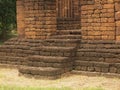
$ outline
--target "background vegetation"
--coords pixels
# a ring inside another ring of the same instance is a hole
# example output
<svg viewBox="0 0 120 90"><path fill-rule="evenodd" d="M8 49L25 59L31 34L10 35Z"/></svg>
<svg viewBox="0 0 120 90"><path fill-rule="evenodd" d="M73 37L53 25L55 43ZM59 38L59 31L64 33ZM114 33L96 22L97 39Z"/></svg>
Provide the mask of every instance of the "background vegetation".
<svg viewBox="0 0 120 90"><path fill-rule="evenodd" d="M16 0L0 0L0 41L2 41L6 40L11 36L11 32L12 30L16 30Z"/></svg>

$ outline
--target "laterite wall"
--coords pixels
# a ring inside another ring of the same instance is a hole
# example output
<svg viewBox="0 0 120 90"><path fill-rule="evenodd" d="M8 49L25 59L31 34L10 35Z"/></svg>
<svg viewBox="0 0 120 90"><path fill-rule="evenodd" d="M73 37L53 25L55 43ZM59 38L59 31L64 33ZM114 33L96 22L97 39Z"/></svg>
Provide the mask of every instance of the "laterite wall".
<svg viewBox="0 0 120 90"><path fill-rule="evenodd" d="M25 36L25 22L24 24L25 16L24 8L24 4L23 0L17 0L17 4L16 2L17 6L17 26L18 34L20 38L24 38Z"/></svg>
<svg viewBox="0 0 120 90"><path fill-rule="evenodd" d="M18 20L18 32L20 36L23 36L24 33L25 38L32 39L43 39L47 38L53 34L54 32L55 34L56 28L56 0L18 0L17 2L18 14L17 12ZM23 25L25 26L21 26L21 24ZM20 17L22 18L19 18ZM22 28L23 27L25 28Z"/></svg>
<svg viewBox="0 0 120 90"><path fill-rule="evenodd" d="M116 26L116 40L119 41L120 39L120 0L115 0L115 14Z"/></svg>
<svg viewBox="0 0 120 90"><path fill-rule="evenodd" d="M74 13L74 17L73 18L59 17L57 15L57 5L58 0L17 0L17 17L18 31L19 37L23 37L37 39L43 39L47 38L56 32L56 30L79 29L81 29L82 35L82 39L85 40L115 40L119 41L120 39L120 30L119 32L120 26L120 1L118 0L73 0L73 4L72 5ZM64 8L60 9L63 10Z"/></svg>
<svg viewBox="0 0 120 90"><path fill-rule="evenodd" d="M83 39L86 40L115 40L116 38L116 32L115 17L115 5L114 0L82 0L80 1L81 3L81 23Z"/></svg>
<svg viewBox="0 0 120 90"><path fill-rule="evenodd" d="M75 18L71 19L73 18L58 18L57 21L57 29L60 30L69 30L80 29L80 18L79 17Z"/></svg>

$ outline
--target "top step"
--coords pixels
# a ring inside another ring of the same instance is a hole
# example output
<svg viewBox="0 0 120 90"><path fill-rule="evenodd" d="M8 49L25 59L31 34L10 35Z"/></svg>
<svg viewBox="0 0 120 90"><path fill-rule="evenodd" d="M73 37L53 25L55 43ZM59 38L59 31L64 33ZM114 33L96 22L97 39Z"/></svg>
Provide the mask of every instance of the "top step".
<svg viewBox="0 0 120 90"><path fill-rule="evenodd" d="M56 39L81 39L83 37L80 35L55 35L51 37L51 39L55 38Z"/></svg>
<svg viewBox="0 0 120 90"><path fill-rule="evenodd" d="M60 34L65 35L81 35L81 30L79 29L77 30L57 30L57 34L60 35Z"/></svg>

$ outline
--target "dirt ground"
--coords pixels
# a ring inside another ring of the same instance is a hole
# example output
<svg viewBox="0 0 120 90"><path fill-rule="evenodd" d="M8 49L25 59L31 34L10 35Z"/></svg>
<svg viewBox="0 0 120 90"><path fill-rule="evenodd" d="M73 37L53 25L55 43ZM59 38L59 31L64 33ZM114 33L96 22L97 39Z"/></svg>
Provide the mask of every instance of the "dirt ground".
<svg viewBox="0 0 120 90"><path fill-rule="evenodd" d="M74 90L78 90L78 88L94 87L101 87L105 90L120 90L120 79L116 78L112 78L98 77L91 77L79 75L70 75L61 79L55 80L37 80L33 78L29 79L31 78L26 78L22 76L20 78L18 75L18 70L14 69L2 69L4 68L0 69L0 85L8 85L23 86L35 86L39 87L37 86L44 87L69 87L73 89Z"/></svg>

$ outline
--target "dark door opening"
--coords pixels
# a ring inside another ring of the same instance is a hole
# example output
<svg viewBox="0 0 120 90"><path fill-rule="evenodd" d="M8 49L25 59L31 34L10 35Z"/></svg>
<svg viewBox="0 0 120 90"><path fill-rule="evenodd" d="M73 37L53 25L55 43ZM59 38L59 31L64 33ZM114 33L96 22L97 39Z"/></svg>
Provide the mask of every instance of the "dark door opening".
<svg viewBox="0 0 120 90"><path fill-rule="evenodd" d="M80 29L80 19L79 4L79 0L57 0L56 4L57 8L57 29L60 30L67 30Z"/></svg>

